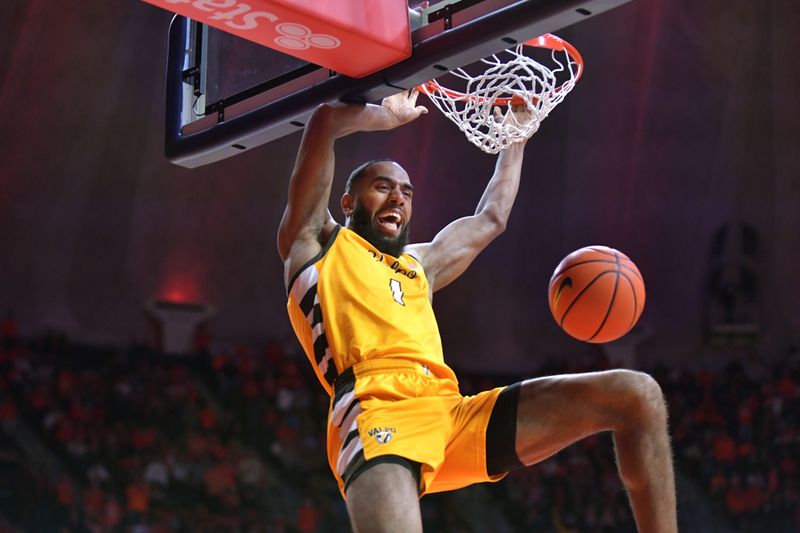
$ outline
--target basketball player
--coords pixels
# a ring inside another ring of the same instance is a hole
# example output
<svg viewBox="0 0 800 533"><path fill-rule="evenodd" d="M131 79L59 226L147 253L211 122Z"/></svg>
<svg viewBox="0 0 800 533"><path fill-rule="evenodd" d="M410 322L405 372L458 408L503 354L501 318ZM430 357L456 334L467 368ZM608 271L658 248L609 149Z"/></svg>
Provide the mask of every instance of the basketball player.
<svg viewBox="0 0 800 533"><path fill-rule="evenodd" d="M638 527L643 532L673 532L677 531L674 480L667 430L667 412L660 388L649 375L625 370L538 378L467 397L460 396L455 375L444 362L440 338L431 305L432 294L457 278L486 246L503 231L518 189L525 143L513 144L499 154L494 172L474 214L450 223L429 244L406 244L414 196L411 180L400 165L387 159L367 163L352 172L340 201L346 220L340 227L328 210L334 167L334 141L356 131L390 130L415 120L428 110L416 104L416 91L387 97L380 105L322 105L313 113L304 133L289 186L288 203L279 228L278 249L284 263L290 321L321 383L331 397L328 425L328 460L343 494L355 532L415 532L423 530L418 499L425 493L456 489L477 482L498 480L508 472L544 460L575 441L602 431L613 431L619 472L628 492Z"/></svg>

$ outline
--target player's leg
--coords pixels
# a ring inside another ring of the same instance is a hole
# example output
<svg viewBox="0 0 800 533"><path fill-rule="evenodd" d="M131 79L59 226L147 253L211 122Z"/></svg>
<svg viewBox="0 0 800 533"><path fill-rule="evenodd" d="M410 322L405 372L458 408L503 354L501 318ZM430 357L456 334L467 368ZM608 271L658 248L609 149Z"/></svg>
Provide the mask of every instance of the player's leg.
<svg viewBox="0 0 800 533"><path fill-rule="evenodd" d="M407 532L411 533L422 532L422 523L419 504L419 480L408 465L391 462L381 462L364 470L347 485L346 492L346 503L354 533Z"/></svg>
<svg viewBox="0 0 800 533"><path fill-rule="evenodd" d="M498 408L516 404L515 454L510 451L502 452L502 445L493 445L502 464L492 457L492 442L503 441L495 436L503 434L503 425L496 422L502 418L494 413L487 432L487 456L489 474L494 474L493 469L513 470L515 459L527 466L544 460L565 447L587 436L604 431L613 432L620 476L628 491L638 528L643 532L676 532L677 528L674 476L667 427L667 410L660 387L651 377L643 373L623 370L547 377L529 380L505 390L498 400ZM513 395L518 395L518 402L513 402Z"/></svg>
<svg viewBox="0 0 800 533"><path fill-rule="evenodd" d="M383 362L375 360L356 365L338 377L329 420L328 444L329 459L341 484L353 529L360 533L399 531L422 532L422 524L419 504L422 462L434 464L444 452L445 437L440 426L445 426L447 410L442 399L435 394L437 381L430 377L421 364L393 361Z"/></svg>

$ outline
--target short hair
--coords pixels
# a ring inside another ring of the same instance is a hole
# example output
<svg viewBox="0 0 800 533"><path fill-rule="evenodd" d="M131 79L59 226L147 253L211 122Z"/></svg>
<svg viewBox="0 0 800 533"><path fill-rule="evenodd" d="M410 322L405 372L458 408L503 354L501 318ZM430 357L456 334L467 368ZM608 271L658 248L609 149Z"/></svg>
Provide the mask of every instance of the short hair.
<svg viewBox="0 0 800 533"><path fill-rule="evenodd" d="M395 163L394 159L386 158L381 158L368 161L360 165L352 171L346 182L345 189L345 193L350 194L355 185L365 174L369 167L375 164L383 162L390 162Z"/></svg>

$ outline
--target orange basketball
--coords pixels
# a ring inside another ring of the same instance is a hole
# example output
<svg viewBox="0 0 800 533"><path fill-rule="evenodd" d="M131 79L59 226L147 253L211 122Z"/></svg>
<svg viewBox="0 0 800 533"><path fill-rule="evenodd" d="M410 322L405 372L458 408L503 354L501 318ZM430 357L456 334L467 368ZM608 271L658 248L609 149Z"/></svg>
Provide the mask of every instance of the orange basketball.
<svg viewBox="0 0 800 533"><path fill-rule="evenodd" d="M575 251L565 257L556 268L549 283L549 302L551 313L561 328L574 338L591 343L600 343L612 341L626 334L637 322L643 310L645 302L645 289L642 276L635 264L624 254L615 249L604 246L588 246Z"/></svg>

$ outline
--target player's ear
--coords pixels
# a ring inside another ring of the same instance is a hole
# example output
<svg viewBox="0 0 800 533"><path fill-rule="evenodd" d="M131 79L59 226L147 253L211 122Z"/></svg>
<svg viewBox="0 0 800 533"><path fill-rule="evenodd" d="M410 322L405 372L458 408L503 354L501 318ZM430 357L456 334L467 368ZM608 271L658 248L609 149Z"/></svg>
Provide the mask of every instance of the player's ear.
<svg viewBox="0 0 800 533"><path fill-rule="evenodd" d="M344 193L341 198L340 203L345 216L349 218L352 214L354 207L354 200L355 200L353 195L349 193Z"/></svg>

